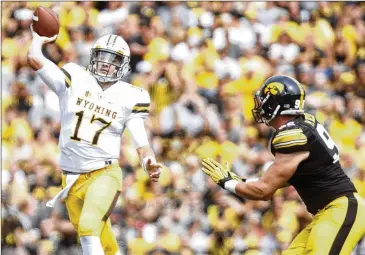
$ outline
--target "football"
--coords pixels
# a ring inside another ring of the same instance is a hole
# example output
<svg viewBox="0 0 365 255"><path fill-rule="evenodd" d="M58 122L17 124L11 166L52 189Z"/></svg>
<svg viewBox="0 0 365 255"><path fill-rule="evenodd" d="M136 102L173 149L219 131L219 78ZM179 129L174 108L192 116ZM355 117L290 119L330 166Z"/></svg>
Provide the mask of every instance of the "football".
<svg viewBox="0 0 365 255"><path fill-rule="evenodd" d="M51 10L47 8L43 7L37 7L33 14L33 29L38 35L47 37L51 37L58 34L59 32L59 23L57 15Z"/></svg>

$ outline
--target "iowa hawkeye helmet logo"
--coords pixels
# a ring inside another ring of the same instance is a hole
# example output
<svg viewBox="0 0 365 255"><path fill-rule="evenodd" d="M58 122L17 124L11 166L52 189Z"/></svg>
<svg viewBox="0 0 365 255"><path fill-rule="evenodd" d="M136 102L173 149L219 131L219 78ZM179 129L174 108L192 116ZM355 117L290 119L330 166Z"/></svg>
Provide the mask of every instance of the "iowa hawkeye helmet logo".
<svg viewBox="0 0 365 255"><path fill-rule="evenodd" d="M264 94L268 95L266 94L270 93L272 95L274 95L281 94L284 90L284 85L278 82L272 82L274 83L270 83L265 87L264 92Z"/></svg>

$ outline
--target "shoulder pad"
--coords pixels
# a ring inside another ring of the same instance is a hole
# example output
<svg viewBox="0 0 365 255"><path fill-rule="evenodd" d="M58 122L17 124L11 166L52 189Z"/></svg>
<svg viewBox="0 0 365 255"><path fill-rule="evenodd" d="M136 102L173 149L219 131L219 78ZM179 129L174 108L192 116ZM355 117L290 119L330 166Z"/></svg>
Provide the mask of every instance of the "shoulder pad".
<svg viewBox="0 0 365 255"><path fill-rule="evenodd" d="M276 150L279 149L292 147L299 146L303 146L307 144L307 138L302 129L298 126L293 123L294 124L287 125L290 123L287 123L285 129L284 127L276 133L272 140L272 145Z"/></svg>
<svg viewBox="0 0 365 255"><path fill-rule="evenodd" d="M128 88L132 90L132 91L141 92L146 91L145 89L131 84L124 81L120 81L122 86L125 88Z"/></svg>
<svg viewBox="0 0 365 255"><path fill-rule="evenodd" d="M63 65L61 69L66 70L68 72L72 72L79 71L80 69L85 71L85 68L78 65L78 64L70 62L71 63L65 63L67 64Z"/></svg>
<svg viewBox="0 0 365 255"><path fill-rule="evenodd" d="M135 86L129 83L125 82L122 81L121 88L127 89L128 90L128 94L131 93L132 98L133 96L133 101L136 103L150 103L150 97L148 91L143 88Z"/></svg>
<svg viewBox="0 0 365 255"><path fill-rule="evenodd" d="M66 64L60 69L64 74L65 76L65 84L68 89L72 84L72 74L77 75L81 72L79 71L86 71L85 68L82 67L74 63L71 62Z"/></svg>

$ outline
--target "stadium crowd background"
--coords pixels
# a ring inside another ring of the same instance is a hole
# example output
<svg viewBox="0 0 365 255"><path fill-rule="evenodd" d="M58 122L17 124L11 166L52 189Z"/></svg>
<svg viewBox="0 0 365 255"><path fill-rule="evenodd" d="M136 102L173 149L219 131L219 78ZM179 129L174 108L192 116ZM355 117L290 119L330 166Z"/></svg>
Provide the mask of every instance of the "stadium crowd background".
<svg viewBox="0 0 365 255"><path fill-rule="evenodd" d="M58 163L60 153L57 144L60 124L57 97L26 64L26 53L31 40L30 26L33 10L40 5L51 8L58 14L61 28L57 41L45 47L44 54L60 66L70 61L88 66L90 49L97 38L108 33L120 34L129 44L132 52L131 69L128 81L149 91L152 101L149 118L146 123L152 145L164 168L159 184L152 184L139 165L138 158L127 133L124 135L120 161L124 176L122 192L111 218L122 252L132 254L280 254L300 230L311 220L294 189L290 187L277 192L271 202L243 201L229 194L206 178L200 168L200 157L211 157L230 164L239 175L246 177L259 176L273 158L268 149L268 142L272 131L264 125L256 125L252 120L253 93L268 76L281 73L294 77L304 85L307 92L305 110L316 115L339 146L342 166L355 184L361 196L365 197L365 3L346 2L139 2L2 2L1 56L2 60L2 209L2 254L81 254L76 235L62 205L52 210L45 207L45 203L59 191L61 182L61 170ZM365 240L353 254L365 254Z"/></svg>

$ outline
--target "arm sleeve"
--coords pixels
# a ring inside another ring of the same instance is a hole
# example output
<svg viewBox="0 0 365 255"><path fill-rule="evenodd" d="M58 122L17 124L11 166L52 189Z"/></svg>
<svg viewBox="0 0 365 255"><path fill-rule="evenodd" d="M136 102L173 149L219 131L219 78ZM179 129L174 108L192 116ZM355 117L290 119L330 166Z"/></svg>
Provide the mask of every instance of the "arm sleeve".
<svg viewBox="0 0 365 255"><path fill-rule="evenodd" d="M135 148L139 148L146 145L149 145L148 137L146 131L144 124L144 120L141 118L132 118L126 122L126 126L130 133L134 144Z"/></svg>
<svg viewBox="0 0 365 255"><path fill-rule="evenodd" d="M55 64L48 60L51 63L48 63L36 72L41 78L46 85L53 91L57 94L58 97L62 97L66 90L69 86L69 82L68 84L67 80L70 80L70 77L67 77L65 73L55 65Z"/></svg>
<svg viewBox="0 0 365 255"><path fill-rule="evenodd" d="M149 93L145 90L139 90L137 94L135 95L137 99L137 101L132 108L132 110L128 120L134 118L140 118L145 119L147 118L149 114L150 102L150 98Z"/></svg>
<svg viewBox="0 0 365 255"><path fill-rule="evenodd" d="M274 136L271 142L272 151L276 153L277 152L285 154L295 153L296 152L303 151L307 151L309 150L308 141L307 137L302 128L298 127L299 126L295 126L288 129L280 130Z"/></svg>

